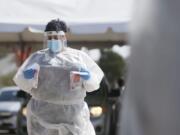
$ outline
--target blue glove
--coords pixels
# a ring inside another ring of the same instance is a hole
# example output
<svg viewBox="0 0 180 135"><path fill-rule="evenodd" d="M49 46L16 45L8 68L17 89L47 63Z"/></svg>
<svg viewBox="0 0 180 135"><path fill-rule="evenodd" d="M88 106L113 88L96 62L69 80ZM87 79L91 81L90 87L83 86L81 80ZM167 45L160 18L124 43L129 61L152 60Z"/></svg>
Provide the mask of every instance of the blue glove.
<svg viewBox="0 0 180 135"><path fill-rule="evenodd" d="M89 80L90 79L90 75L89 71L83 68L81 68L80 72L86 72L88 74L82 75L79 76L85 80Z"/></svg>
<svg viewBox="0 0 180 135"><path fill-rule="evenodd" d="M30 69L23 71L23 72L25 79L30 79L34 78L34 76L36 72L36 70L31 68Z"/></svg>

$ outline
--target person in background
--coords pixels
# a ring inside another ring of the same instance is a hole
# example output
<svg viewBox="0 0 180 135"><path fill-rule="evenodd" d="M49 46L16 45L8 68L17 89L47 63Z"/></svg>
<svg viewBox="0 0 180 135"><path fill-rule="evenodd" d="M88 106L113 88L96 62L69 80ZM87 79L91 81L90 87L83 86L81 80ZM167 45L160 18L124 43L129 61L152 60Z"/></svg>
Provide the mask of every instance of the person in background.
<svg viewBox="0 0 180 135"><path fill-rule="evenodd" d="M58 20L51 20L47 25L45 29L44 36L44 46L45 48L34 53L27 59L19 69L14 78L14 82L23 90L31 94L32 97L27 107L27 120L28 134L31 135L95 135L94 129L90 121L90 117L88 107L84 99L86 95L86 92L90 92L98 89L104 74L97 64L85 53L79 50L73 49L69 47L68 48L66 36L67 28L65 22Z"/></svg>

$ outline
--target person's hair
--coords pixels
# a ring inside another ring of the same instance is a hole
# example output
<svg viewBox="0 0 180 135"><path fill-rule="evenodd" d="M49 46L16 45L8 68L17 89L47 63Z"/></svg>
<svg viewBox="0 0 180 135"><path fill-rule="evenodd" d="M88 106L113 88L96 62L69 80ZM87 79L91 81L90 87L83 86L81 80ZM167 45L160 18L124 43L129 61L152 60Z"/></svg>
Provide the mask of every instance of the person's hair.
<svg viewBox="0 0 180 135"><path fill-rule="evenodd" d="M61 20L57 19L58 20L53 19L55 20L50 20L52 21L48 22L47 26L46 24L45 32L50 31L56 31L57 32L62 31L67 32L67 26L65 22Z"/></svg>

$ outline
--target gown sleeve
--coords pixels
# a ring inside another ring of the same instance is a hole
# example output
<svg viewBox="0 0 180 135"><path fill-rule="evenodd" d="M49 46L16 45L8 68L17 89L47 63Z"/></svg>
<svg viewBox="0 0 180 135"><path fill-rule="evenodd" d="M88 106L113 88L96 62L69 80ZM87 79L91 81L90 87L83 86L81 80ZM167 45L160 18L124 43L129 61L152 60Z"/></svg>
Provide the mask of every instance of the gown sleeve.
<svg viewBox="0 0 180 135"><path fill-rule="evenodd" d="M18 70L14 77L13 76L13 80L18 87L22 90L30 94L31 94L31 90L32 88L37 86L38 80L37 73L36 73L34 78L32 79L26 79L24 76L23 71L29 68L29 67L33 67L37 69L36 56L35 52L34 54L33 54L29 56Z"/></svg>
<svg viewBox="0 0 180 135"><path fill-rule="evenodd" d="M104 75L104 74L100 67L95 63L93 59L89 57L86 53L82 52L82 59L84 62L86 66L86 67L90 74L90 78L89 80L85 80L83 81L83 85L85 89L87 92L91 92L96 90L99 89L100 85L100 83Z"/></svg>

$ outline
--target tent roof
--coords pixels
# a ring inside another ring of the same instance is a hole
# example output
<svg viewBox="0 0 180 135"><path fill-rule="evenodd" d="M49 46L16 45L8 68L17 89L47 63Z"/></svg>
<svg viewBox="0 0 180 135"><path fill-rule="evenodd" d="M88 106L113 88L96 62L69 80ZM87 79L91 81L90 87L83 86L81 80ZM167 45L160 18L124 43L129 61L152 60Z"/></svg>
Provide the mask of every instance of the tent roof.
<svg viewBox="0 0 180 135"><path fill-rule="evenodd" d="M0 42L17 42L21 39L21 40L29 42L33 42L42 41L42 32L46 24L52 19L59 18L67 22L70 29L69 38L72 41L113 41L128 40L125 38L128 30L128 23L130 19L132 0L52 0L5 0L1 0L0 9ZM34 29L40 30L36 32Z"/></svg>

